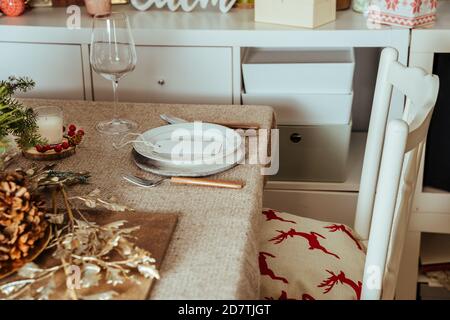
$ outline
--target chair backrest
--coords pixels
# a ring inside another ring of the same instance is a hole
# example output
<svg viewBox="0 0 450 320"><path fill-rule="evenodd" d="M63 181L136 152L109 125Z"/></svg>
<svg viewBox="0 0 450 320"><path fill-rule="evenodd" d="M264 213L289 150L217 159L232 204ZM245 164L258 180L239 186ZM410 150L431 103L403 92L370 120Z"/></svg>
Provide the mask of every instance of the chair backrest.
<svg viewBox="0 0 450 320"><path fill-rule="evenodd" d="M398 63L398 54L395 49L387 48L382 53L369 128L355 222L355 230L368 244L362 294L362 299L393 299L402 252L409 223L413 195L419 170L422 153L435 103L438 95L439 83L438 77L427 74L420 68L408 68ZM407 101L402 119L387 121L394 87L406 96Z"/></svg>

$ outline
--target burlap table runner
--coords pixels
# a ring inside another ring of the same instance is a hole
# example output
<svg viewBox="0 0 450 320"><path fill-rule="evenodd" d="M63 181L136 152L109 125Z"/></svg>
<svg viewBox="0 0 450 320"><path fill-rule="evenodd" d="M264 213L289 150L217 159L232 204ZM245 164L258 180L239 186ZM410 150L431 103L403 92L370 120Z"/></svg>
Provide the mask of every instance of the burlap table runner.
<svg viewBox="0 0 450 320"><path fill-rule="evenodd" d="M179 213L178 223L160 271L162 279L155 284L150 299L257 299L259 295L259 272L257 258L257 231L260 224L264 178L260 173L260 165L241 165L214 177L222 179L239 180L246 182L243 190L234 190L174 185L167 182L157 188L149 189L141 189L127 183L120 177L125 173L142 174L150 178L156 178L150 174L143 174L133 163L130 156L130 146L117 150L112 147L113 138L101 135L95 131L95 124L100 120L112 118L112 104L107 102L97 102L49 100L23 100L27 106L57 105L63 107L66 124L73 123L84 129L86 134L83 144L79 148L76 155L58 162L58 169L87 170L92 173L92 186L75 187L74 193L87 193L98 186L104 194L116 196L120 201L142 212L167 213ZM274 122L273 108L260 106L174 105L152 104L120 103L120 109L124 116L136 121L141 127L136 131L140 132L165 124L158 116L164 113L184 118L208 121L223 121L245 123L257 123L263 128L271 128ZM19 164L24 166L30 162L22 158Z"/></svg>

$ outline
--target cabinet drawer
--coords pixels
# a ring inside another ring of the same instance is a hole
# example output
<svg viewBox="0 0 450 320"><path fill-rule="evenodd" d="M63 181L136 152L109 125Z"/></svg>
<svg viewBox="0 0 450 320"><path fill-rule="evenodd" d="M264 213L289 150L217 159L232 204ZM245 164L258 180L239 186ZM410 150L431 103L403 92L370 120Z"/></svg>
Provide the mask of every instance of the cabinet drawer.
<svg viewBox="0 0 450 320"><path fill-rule="evenodd" d="M81 49L79 45L39 44L17 43L0 43L0 60L3 64L0 70L0 79L5 79L9 76L13 75L18 76L26 76L31 78L36 82L36 86L33 90L19 96L32 98L65 99L84 99L84 87Z"/></svg>
<svg viewBox="0 0 450 320"><path fill-rule="evenodd" d="M342 223L352 226L354 222L358 192L330 192L312 191L290 190L265 190L263 199L264 207L271 208L288 212L297 215L318 220Z"/></svg>
<svg viewBox="0 0 450 320"><path fill-rule="evenodd" d="M232 61L231 48L183 47L159 47L137 46L137 65L134 71L126 75L119 83L119 97L120 101L166 103L201 103L232 104ZM112 87L110 82L92 71L94 96L95 100L112 100Z"/></svg>

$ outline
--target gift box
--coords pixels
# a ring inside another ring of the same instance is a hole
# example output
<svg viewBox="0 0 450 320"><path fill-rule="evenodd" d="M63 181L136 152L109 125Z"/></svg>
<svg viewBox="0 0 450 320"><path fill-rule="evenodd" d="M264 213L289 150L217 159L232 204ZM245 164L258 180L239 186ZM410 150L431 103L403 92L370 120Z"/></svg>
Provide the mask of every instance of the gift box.
<svg viewBox="0 0 450 320"><path fill-rule="evenodd" d="M436 14L437 0L372 0L369 9L368 21L371 23L375 23L402 26L412 28L432 24L436 19Z"/></svg>
<svg viewBox="0 0 450 320"><path fill-rule="evenodd" d="M292 26L312 28L328 23L336 19L336 0L255 0L255 21L260 22L264 22L278 24L283 24Z"/></svg>

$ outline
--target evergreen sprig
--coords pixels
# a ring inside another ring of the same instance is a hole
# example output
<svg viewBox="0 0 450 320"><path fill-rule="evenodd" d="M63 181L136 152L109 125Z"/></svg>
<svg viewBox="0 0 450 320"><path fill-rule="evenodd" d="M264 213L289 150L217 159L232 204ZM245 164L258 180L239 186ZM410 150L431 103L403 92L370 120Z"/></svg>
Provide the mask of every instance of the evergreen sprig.
<svg viewBox="0 0 450 320"><path fill-rule="evenodd" d="M24 149L42 143L42 140L37 131L36 118L35 112L30 108L23 106L23 104L16 100L13 96L16 92L25 92L30 90L35 86L35 82L33 80L26 77L18 77L11 76L6 80L0 81L0 140L10 134L14 135L20 148Z"/></svg>

